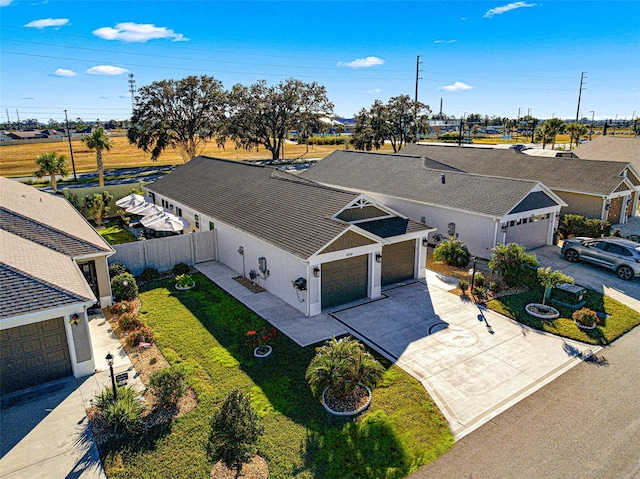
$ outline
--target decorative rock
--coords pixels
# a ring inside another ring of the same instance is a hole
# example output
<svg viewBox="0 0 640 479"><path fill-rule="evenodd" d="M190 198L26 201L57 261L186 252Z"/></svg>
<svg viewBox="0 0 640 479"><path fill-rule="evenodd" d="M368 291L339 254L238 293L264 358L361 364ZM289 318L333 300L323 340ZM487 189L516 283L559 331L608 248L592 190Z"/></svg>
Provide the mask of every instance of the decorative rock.
<svg viewBox="0 0 640 479"><path fill-rule="evenodd" d="M272 352L272 347L268 345L262 345L264 346L259 346L254 349L254 356L258 358L264 358L269 356ZM260 349L263 347L264 351Z"/></svg>
<svg viewBox="0 0 640 479"><path fill-rule="evenodd" d="M372 393L370 389L366 386L360 384L360 386L367 390L368 398L364 405L353 411L335 411L326 404L325 395L329 388L325 388L322 394L322 398L321 402L326 411L333 415L343 417L352 416L356 415L360 413L368 408L371 402L372 398Z"/></svg>

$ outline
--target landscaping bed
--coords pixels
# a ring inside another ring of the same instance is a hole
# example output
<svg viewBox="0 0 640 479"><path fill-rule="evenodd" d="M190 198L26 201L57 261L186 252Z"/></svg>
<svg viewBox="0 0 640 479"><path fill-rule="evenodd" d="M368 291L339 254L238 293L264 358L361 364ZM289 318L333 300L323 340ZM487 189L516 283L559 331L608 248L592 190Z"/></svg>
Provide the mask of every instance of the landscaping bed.
<svg viewBox="0 0 640 479"><path fill-rule="evenodd" d="M313 396L305 377L305 371L315 353L315 346L301 348L281 333L269 342L274 352L267 358L256 358L246 340L248 330L260 331L269 325L202 275L195 274L196 288L186 291L175 291L172 280L159 281L141 286L141 317L154 331L159 351L171 365L181 367L185 372L185 379L197 395L197 405L193 410L160 427L154 427L141 437L122 440L100 454L109 478L132 477L141 478L170 477L179 478L208 477L213 465L205 452L211 417L234 387L248 394L265 430L258 443L258 453L268 461L270 478L337 478L401 478L446 452L454 442L447 422L419 382L390 362L378 357L386 369L381 385L374 389L372 404L355 419L337 418L326 412L319 400Z"/></svg>

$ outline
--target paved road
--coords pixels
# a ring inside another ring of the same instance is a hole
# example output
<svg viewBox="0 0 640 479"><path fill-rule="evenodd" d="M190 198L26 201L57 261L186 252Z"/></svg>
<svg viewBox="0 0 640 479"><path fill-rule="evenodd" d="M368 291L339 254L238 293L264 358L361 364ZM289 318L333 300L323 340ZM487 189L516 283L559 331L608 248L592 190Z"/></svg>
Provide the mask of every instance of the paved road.
<svg viewBox="0 0 640 479"><path fill-rule="evenodd" d="M413 474L410 479L486 479L587 478L640 479L640 347L640 326L598 354L599 361L582 363L458 442L442 457Z"/></svg>

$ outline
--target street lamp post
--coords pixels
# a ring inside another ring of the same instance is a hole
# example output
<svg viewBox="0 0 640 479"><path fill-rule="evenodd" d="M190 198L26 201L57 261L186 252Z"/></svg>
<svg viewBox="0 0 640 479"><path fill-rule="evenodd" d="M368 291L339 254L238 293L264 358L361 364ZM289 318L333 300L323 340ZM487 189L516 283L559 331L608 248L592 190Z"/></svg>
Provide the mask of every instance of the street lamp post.
<svg viewBox="0 0 640 479"><path fill-rule="evenodd" d="M594 111L590 111L592 114L592 119L591 124L589 137L589 141L591 141L593 132L594 122L594 116L595 112Z"/></svg>
<svg viewBox="0 0 640 479"><path fill-rule="evenodd" d="M109 365L112 384L113 394L114 403L117 399L117 391L114 373L113 368L113 362L114 358L110 352L109 351L105 359Z"/></svg>
<svg viewBox="0 0 640 479"><path fill-rule="evenodd" d="M470 287L472 294L473 292L475 283L476 267L477 257L475 256L472 257L473 265L472 271L471 288Z"/></svg>

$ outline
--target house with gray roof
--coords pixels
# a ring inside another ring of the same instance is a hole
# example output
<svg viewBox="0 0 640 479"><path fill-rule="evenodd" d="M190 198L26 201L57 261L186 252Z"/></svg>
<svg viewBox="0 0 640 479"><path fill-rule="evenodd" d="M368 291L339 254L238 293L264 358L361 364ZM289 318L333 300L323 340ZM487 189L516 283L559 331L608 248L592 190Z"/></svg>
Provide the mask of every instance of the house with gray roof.
<svg viewBox="0 0 640 479"><path fill-rule="evenodd" d="M340 150L334 152L308 169L300 176L328 186L354 191L359 191L405 215L412 220L429 224L438 229L429 235L429 244L436 244L444 238L451 237L459 238L466 244L472 254L484 258L489 257L491 249L499 243L516 242L532 248L552 243L560 209L565 203L541 182L467 173L454 166L445 164L433 159L404 155L393 155Z"/></svg>
<svg viewBox="0 0 640 479"><path fill-rule="evenodd" d="M579 158L584 159L604 161L614 161L633 164L636 169L640 172L640 137L630 137L626 138L611 136L597 136L591 140L578 146L572 153Z"/></svg>
<svg viewBox="0 0 640 479"><path fill-rule="evenodd" d="M0 251L0 391L7 393L71 375L79 377L93 373L95 367L88 326L88 309L95 305L106 306L112 304L107 258L115 252L65 198L43 192L15 181L0 177Z"/></svg>
<svg viewBox="0 0 640 479"><path fill-rule="evenodd" d="M154 202L173 206L174 211L192 223L191 231L216 231L216 258L242 276L250 279L308 316L319 314L322 310L364 298L378 298L384 285L425 276L426 237L434 229L407 217L363 194L331 188L272 167L200 156L193 159L147 187L147 192Z"/></svg>
<svg viewBox="0 0 640 479"><path fill-rule="evenodd" d="M547 186L568 205L561 212L608 220L613 223L625 223L628 217L637 214L640 189L640 171L628 162L589 160L577 158L554 158L522 154L513 150L464 148L456 147L450 148L437 146L413 144L405 147L401 153L425 157L435 164L440 163L468 173L537 181Z"/></svg>

